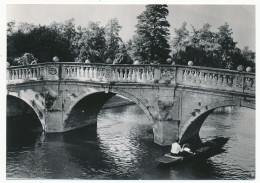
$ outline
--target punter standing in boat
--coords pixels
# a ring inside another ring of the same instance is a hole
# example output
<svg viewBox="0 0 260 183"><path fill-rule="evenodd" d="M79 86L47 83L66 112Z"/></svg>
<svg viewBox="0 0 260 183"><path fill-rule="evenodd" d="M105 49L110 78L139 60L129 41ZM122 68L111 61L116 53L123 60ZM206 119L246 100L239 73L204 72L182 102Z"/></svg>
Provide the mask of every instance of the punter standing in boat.
<svg viewBox="0 0 260 183"><path fill-rule="evenodd" d="M177 156L175 155L180 155L180 151L181 153L183 149L182 149L180 145L177 141L173 143L171 147L171 155L175 156L173 155Z"/></svg>
<svg viewBox="0 0 260 183"><path fill-rule="evenodd" d="M187 156L192 155L194 154L189 147L189 145L188 144L184 144L182 148L181 146L177 141L173 143L171 147L171 155L176 156L176 155L181 156Z"/></svg>

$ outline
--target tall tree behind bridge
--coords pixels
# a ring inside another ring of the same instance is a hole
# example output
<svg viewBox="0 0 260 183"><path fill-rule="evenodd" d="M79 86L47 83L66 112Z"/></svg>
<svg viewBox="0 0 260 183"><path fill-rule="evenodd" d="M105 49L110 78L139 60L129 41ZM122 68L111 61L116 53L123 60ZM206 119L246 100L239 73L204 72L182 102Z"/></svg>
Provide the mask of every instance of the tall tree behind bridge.
<svg viewBox="0 0 260 183"><path fill-rule="evenodd" d="M133 48L134 46L134 55L135 59L137 59L142 63L146 63L146 64L150 63L157 62L162 64L166 62L167 58L169 58L170 48L168 43L169 29L170 25L166 18L169 12L166 5L147 5L145 11L143 12L137 17L138 21L137 27L136 34L133 38L134 43Z"/></svg>
<svg viewBox="0 0 260 183"><path fill-rule="evenodd" d="M119 43L123 42L119 35L119 31L121 30L122 26L120 26L117 18L112 18L114 19L110 19L105 28L106 48L107 46L106 53L106 57L112 60L114 60L119 48Z"/></svg>

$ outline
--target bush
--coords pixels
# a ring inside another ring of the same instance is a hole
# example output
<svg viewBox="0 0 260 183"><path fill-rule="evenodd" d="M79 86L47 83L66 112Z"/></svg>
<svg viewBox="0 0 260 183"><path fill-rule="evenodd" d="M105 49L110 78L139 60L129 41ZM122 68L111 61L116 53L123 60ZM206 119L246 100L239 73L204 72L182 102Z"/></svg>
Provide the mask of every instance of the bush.
<svg viewBox="0 0 260 183"><path fill-rule="evenodd" d="M30 65L33 61L34 63L38 61L39 60L32 55L34 54L28 53L23 53L25 54L20 57L16 58L15 57L13 64L16 65Z"/></svg>

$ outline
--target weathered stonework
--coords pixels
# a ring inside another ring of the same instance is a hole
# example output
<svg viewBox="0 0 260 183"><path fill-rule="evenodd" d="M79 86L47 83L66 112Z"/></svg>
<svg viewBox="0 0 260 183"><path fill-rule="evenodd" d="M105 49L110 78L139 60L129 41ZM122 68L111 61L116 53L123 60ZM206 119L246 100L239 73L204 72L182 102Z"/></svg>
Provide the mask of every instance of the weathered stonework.
<svg viewBox="0 0 260 183"><path fill-rule="evenodd" d="M40 119L44 131L49 132L64 132L70 130L97 123L97 116L99 111L106 101L116 94L122 95L136 103L144 112L153 127L154 137L154 141L161 145L170 145L174 140L179 139L184 142L197 135L203 122L212 110L219 107L230 106L243 106L255 109L255 80L253 74L235 72L231 71L216 69L180 66L171 66L131 65L127 66L123 65L106 65L63 63L49 63L33 66L8 68L8 79L7 94L22 100L30 106ZM9 101L8 105L15 105ZM9 109L14 110L13 106ZM28 75L25 73L32 73Z"/></svg>

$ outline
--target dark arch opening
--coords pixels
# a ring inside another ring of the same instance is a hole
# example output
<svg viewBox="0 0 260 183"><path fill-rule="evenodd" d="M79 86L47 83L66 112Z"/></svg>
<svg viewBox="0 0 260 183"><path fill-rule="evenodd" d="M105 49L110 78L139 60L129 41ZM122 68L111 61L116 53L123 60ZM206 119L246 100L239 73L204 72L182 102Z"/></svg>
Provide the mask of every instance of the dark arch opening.
<svg viewBox="0 0 260 183"><path fill-rule="evenodd" d="M132 101L129 97L119 94L115 92L97 92L86 96L77 102L73 107L68 115L64 125L65 125L65 130L67 131L75 129L86 126L92 125L96 126L97 124L97 117L102 108L111 108L127 104L136 104L138 107L140 111L142 111L147 117L147 115L143 110L136 102L137 101ZM124 98L125 98L126 101L121 101L113 100L116 96L120 96ZM111 98L113 102L108 102ZM150 118L149 121L151 121Z"/></svg>
<svg viewBox="0 0 260 183"><path fill-rule="evenodd" d="M15 131L34 130L39 131L43 131L42 125L37 115L30 105L29 105L21 99L20 98L8 95L7 98L7 113L6 117L7 127L7 132Z"/></svg>
<svg viewBox="0 0 260 183"><path fill-rule="evenodd" d="M220 106L217 106L205 111L197 116L195 119L191 119L192 117L188 120L190 123L182 133L180 137L180 143L188 143L194 145L192 146L196 146L198 145L202 142L200 137L201 129L203 125L207 120L210 115L211 117L211 114L219 115L228 114L230 113L232 116L232 111L237 110L235 109L246 108L252 110L253 110L253 108L245 106L238 107L234 105L224 105ZM194 115L196 114L194 111ZM234 108L232 109L229 108Z"/></svg>
<svg viewBox="0 0 260 183"><path fill-rule="evenodd" d="M115 93L114 93L99 92L88 95L79 101L72 109L68 115L68 117L65 121L64 129L69 130L90 125L96 125L98 112L99 112L102 107L109 99L115 95Z"/></svg>

